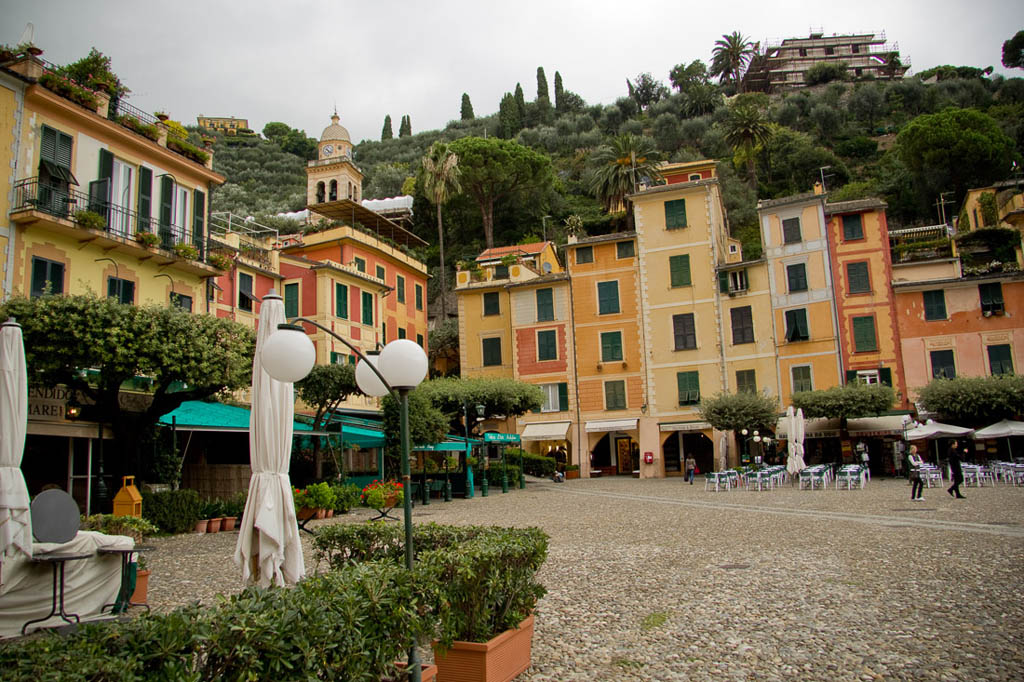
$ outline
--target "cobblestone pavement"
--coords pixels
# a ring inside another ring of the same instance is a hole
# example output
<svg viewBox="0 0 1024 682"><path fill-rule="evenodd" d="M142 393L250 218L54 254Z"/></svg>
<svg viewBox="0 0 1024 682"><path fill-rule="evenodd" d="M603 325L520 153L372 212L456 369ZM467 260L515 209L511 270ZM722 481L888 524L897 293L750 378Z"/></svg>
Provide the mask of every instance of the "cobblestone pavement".
<svg viewBox="0 0 1024 682"><path fill-rule="evenodd" d="M788 487L769 492L704 492L701 480L691 486L678 479L602 478L556 484L534 480L522 491L443 503L415 507L414 521L463 524L538 525L551 535L549 558L540 574L549 594L538 604L532 668L519 680L876 680L1021 680L1024 668L1024 489L1004 486L965 490L966 500L954 500L941 488L926 489L924 501L911 502L905 480L875 480L863 491L799 491ZM150 556L150 603L164 609L240 589L240 573L230 559L238 533L156 539ZM363 522L372 512L360 509L346 516L312 524ZM314 571L307 535L303 534L308 571Z"/></svg>

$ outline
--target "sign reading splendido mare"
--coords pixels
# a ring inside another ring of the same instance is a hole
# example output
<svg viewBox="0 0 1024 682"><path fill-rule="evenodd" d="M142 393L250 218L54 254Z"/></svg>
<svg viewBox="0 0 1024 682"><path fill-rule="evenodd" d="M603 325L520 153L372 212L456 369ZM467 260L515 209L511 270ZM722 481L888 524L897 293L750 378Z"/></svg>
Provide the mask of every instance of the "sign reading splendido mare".
<svg viewBox="0 0 1024 682"><path fill-rule="evenodd" d="M484 434L484 441L488 443L520 443L520 435L517 433L491 433L489 432Z"/></svg>

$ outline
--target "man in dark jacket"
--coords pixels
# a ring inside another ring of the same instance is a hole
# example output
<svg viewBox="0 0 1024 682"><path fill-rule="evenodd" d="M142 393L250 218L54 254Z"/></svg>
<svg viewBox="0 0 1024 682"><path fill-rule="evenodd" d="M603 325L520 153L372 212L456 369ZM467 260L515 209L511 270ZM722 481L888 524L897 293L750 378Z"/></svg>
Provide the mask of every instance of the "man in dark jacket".
<svg viewBox="0 0 1024 682"><path fill-rule="evenodd" d="M953 485L946 491L952 496L958 499L964 498L959 489L964 479L962 470L961 459L962 455L958 441L953 441L950 448L948 457Z"/></svg>

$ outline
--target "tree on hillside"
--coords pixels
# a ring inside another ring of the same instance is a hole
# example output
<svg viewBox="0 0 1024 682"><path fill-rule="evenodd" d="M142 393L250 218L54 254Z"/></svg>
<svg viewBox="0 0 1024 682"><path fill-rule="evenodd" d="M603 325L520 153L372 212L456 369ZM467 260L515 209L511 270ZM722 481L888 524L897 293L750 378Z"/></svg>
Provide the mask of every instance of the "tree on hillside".
<svg viewBox="0 0 1024 682"><path fill-rule="evenodd" d="M721 83L731 82L735 84L738 92L742 92L743 83L742 78L743 72L754 52L752 43L737 30L716 41L712 53L713 57L709 75L713 77L719 77Z"/></svg>
<svg viewBox="0 0 1024 682"><path fill-rule="evenodd" d="M936 414L941 420L972 428L979 428L1004 419L1024 419L1024 375L997 375L986 377L964 377L949 379L935 379L918 390L918 402L927 412Z"/></svg>
<svg viewBox="0 0 1024 682"><path fill-rule="evenodd" d="M524 92L520 83L517 82L514 94L514 102L516 106L521 128L526 123L526 110L527 110Z"/></svg>
<svg viewBox="0 0 1024 682"><path fill-rule="evenodd" d="M549 100L549 95L548 84L544 70L542 66L539 66L537 70L537 99L539 100L542 98Z"/></svg>
<svg viewBox="0 0 1024 682"><path fill-rule="evenodd" d="M262 133L266 140L277 141L286 136L292 130L291 127L284 123L280 122L269 122L264 127Z"/></svg>
<svg viewBox="0 0 1024 682"><path fill-rule="evenodd" d="M538 123L543 124L550 124L553 118L553 108L550 100L546 76L542 67L538 67L537 74L537 97L535 102L537 109Z"/></svg>
<svg viewBox="0 0 1024 682"><path fill-rule="evenodd" d="M392 121L389 114L385 116L382 132L381 135L381 140L388 140L393 139Z"/></svg>
<svg viewBox="0 0 1024 682"><path fill-rule="evenodd" d="M106 473L116 475L136 469L158 419L187 401L206 399L219 393L243 388L250 383L255 341L254 331L241 324L214 316L189 313L174 307L147 305L125 305L92 295L28 297L14 297L0 307L0 319L15 318L22 327L30 383L52 386L61 385L94 404L85 408L87 418L112 425L119 453ZM122 384L143 376L151 380L152 400L141 412L129 411L120 402Z"/></svg>
<svg viewBox="0 0 1024 682"><path fill-rule="evenodd" d="M661 82L656 79L647 71L638 75L635 81L626 80L627 85L628 95L636 101L641 111L646 111L652 104L656 103L662 99L668 97L670 91Z"/></svg>
<svg viewBox="0 0 1024 682"><path fill-rule="evenodd" d="M613 137L609 143L598 147L593 153L590 160L593 168L590 188L607 212L616 211L626 203L626 196L636 191L638 184L642 182L652 183L662 178L658 168L660 158L651 139L627 133Z"/></svg>
<svg viewBox="0 0 1024 682"><path fill-rule="evenodd" d="M315 365L307 376L295 384L295 394L310 407L314 409L313 431L323 431L333 412L346 398L359 392L355 379L354 365L346 363L333 363L326 365ZM323 461L320 438L312 438L316 480L321 480L323 476Z"/></svg>
<svg viewBox="0 0 1024 682"><path fill-rule="evenodd" d="M755 103L749 101L731 105L725 124L725 140L734 151L734 162L745 161L748 182L752 188L757 189L756 150L767 142L772 137L768 118L762 108Z"/></svg>
<svg viewBox="0 0 1024 682"><path fill-rule="evenodd" d="M412 135L411 120L409 115L404 115L400 124L399 137L407 137Z"/></svg>
<svg viewBox="0 0 1024 682"><path fill-rule="evenodd" d="M669 76L672 86L680 92L685 94L692 88L708 84L709 80L709 76L707 68L703 61L699 60L694 60L689 65L677 64L670 72Z"/></svg>
<svg viewBox="0 0 1024 682"><path fill-rule="evenodd" d="M554 182L550 159L546 156L509 140L487 138L467 137L451 142L449 149L458 156L463 191L472 197L480 209L487 249L494 247L494 201L528 190L546 190Z"/></svg>
<svg viewBox="0 0 1024 682"><path fill-rule="evenodd" d="M461 120L472 120L475 118L473 108L468 93L463 93L462 97L460 115Z"/></svg>
<svg viewBox="0 0 1024 682"><path fill-rule="evenodd" d="M1024 30L1017 32L1012 38L1004 42L1002 46L1002 64L1008 68L1024 68Z"/></svg>
<svg viewBox="0 0 1024 682"><path fill-rule="evenodd" d="M560 114L564 112L565 103L564 98L564 89L561 75L557 70L554 77L555 111Z"/></svg>
<svg viewBox="0 0 1024 682"><path fill-rule="evenodd" d="M504 139L513 139L523 126L520 110L515 97L510 93L505 93L499 104L499 114L498 112L499 125L498 136Z"/></svg>
<svg viewBox="0 0 1024 682"><path fill-rule="evenodd" d="M994 119L974 109L956 109L950 108L938 113L921 115L913 120L898 133L896 141L896 149L900 159L913 175L924 199L930 199L949 189L954 190L954 202L962 201L969 187L984 187L1007 176L1017 155L1014 141L1004 134Z"/></svg>
<svg viewBox="0 0 1024 682"><path fill-rule="evenodd" d="M459 182L460 172L457 155L452 152L447 144L438 141L432 145L427 155L423 157L421 165L421 176L424 192L436 208L440 255L441 319L447 321L447 293L447 271L445 267L444 234L442 218L442 207L451 196L461 191Z"/></svg>

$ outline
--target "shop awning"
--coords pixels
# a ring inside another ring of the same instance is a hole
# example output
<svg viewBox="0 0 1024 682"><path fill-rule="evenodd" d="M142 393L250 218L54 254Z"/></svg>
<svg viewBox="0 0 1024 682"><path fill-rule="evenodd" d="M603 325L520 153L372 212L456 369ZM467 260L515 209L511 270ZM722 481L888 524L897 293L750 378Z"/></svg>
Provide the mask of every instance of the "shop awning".
<svg viewBox="0 0 1024 682"><path fill-rule="evenodd" d="M382 431L341 424L340 434L336 434L333 430L331 435L340 435L344 445L349 447L356 446L363 448L384 447L386 442L386 438Z"/></svg>
<svg viewBox="0 0 1024 682"><path fill-rule="evenodd" d="M885 415L877 417L850 419L847 424L851 436L870 437L903 435L903 422L904 414L898 415Z"/></svg>
<svg viewBox="0 0 1024 682"><path fill-rule="evenodd" d="M815 418L805 420L805 439L818 438L828 438L840 436L840 419ZM785 419L780 419L777 424L776 429L776 438L782 440L788 439L787 426L786 428Z"/></svg>
<svg viewBox="0 0 1024 682"><path fill-rule="evenodd" d="M687 432L708 430L712 428L709 423L702 421L688 421L684 422L671 422L659 424L659 430L663 432L678 431L682 431Z"/></svg>
<svg viewBox="0 0 1024 682"><path fill-rule="evenodd" d="M585 429L587 433L600 432L625 431L636 430L638 419L604 420L592 421L586 422Z"/></svg>
<svg viewBox="0 0 1024 682"><path fill-rule="evenodd" d="M249 432L250 410L221 403L197 401L185 401L178 408L160 417L159 423L169 427L174 419L178 428L183 430L213 432ZM327 435L320 432L314 434L310 425L295 421L294 432L305 432L300 435Z"/></svg>
<svg viewBox="0 0 1024 682"><path fill-rule="evenodd" d="M521 435L521 441L565 440L571 423L570 421L558 421L556 422L530 423L526 425Z"/></svg>
<svg viewBox="0 0 1024 682"><path fill-rule="evenodd" d="M454 438L450 436L448 439L442 442L428 445L417 445L410 448L415 451L442 451L461 452L467 449L466 439L462 438ZM469 439L469 446L478 445L482 441L475 439Z"/></svg>

